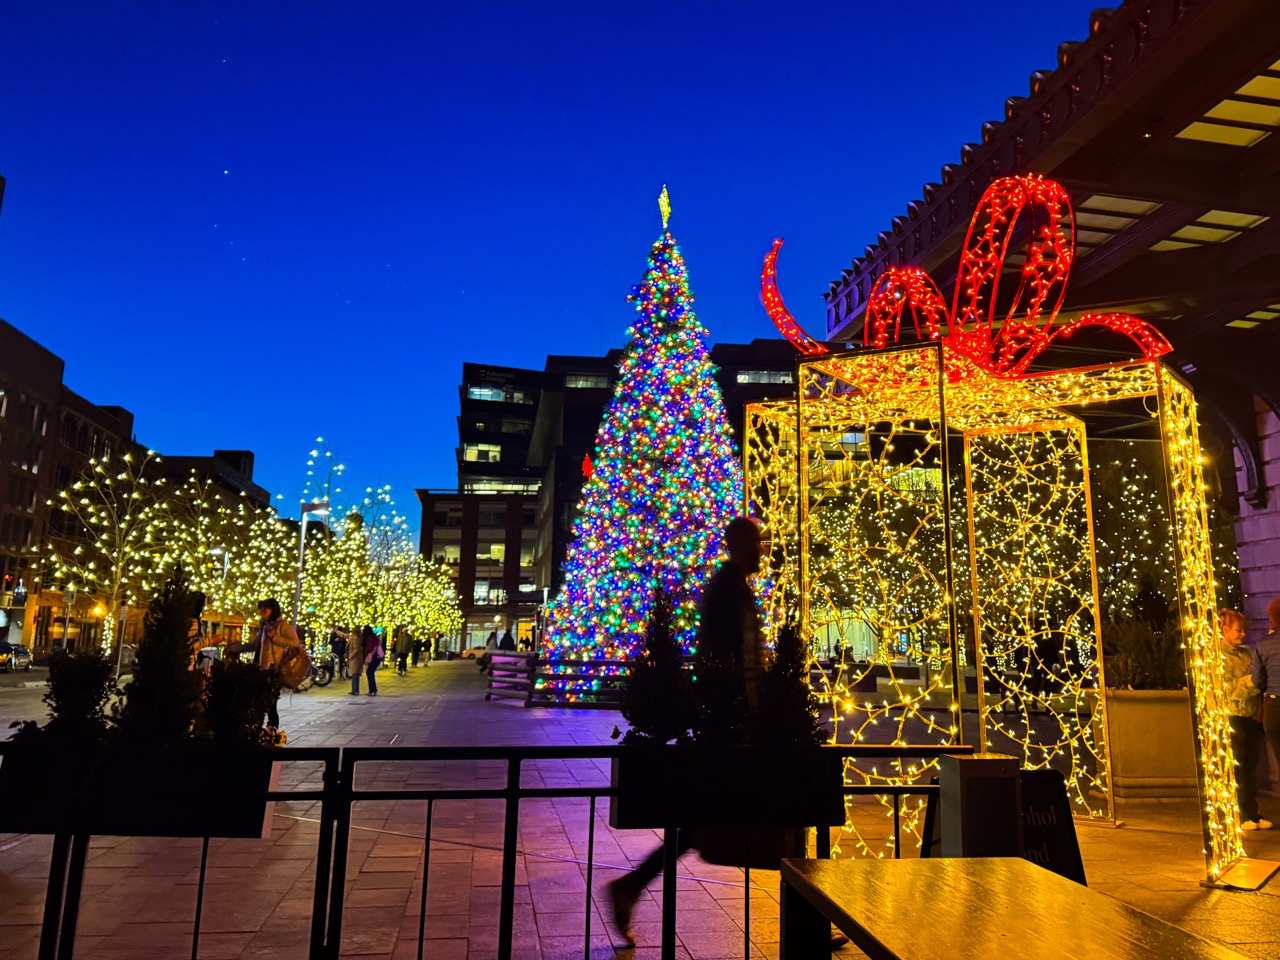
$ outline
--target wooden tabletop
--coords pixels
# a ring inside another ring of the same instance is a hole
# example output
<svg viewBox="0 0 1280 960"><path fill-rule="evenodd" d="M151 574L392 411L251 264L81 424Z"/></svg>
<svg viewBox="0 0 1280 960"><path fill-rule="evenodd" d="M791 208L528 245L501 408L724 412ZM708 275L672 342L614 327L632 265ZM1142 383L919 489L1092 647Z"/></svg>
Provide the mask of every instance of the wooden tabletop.
<svg viewBox="0 0 1280 960"><path fill-rule="evenodd" d="M872 958L937 958L941 960L986 960L1024 958L1039 960L1245 960L1241 954L1203 939L1019 858L930 859L890 860L782 860L781 877Z"/></svg>

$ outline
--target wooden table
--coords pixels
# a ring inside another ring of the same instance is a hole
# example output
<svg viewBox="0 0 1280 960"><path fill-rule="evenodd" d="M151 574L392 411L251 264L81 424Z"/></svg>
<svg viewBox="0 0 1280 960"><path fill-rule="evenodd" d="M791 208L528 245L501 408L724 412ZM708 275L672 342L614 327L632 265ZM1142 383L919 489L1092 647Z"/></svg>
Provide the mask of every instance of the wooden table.
<svg viewBox="0 0 1280 960"><path fill-rule="evenodd" d="M1127 960L1245 960L1240 954L1192 935L1176 927L1019 858L970 858L891 860L783 860L781 866L781 960L801 960L830 955L830 924L834 924L873 960Z"/></svg>

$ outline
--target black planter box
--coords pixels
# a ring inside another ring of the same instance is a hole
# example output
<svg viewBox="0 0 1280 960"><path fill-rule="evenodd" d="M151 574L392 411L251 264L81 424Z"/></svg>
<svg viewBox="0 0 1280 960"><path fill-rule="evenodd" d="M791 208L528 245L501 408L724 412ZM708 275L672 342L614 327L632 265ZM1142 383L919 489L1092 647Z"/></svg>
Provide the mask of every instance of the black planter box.
<svg viewBox="0 0 1280 960"><path fill-rule="evenodd" d="M265 819L272 760L270 751L197 748L175 750L81 749L33 745L6 745L0 764L0 831L38 834L81 833L91 835L246 838L260 837Z"/></svg>
<svg viewBox="0 0 1280 960"><path fill-rule="evenodd" d="M674 746L653 747L630 747L612 761L612 785L617 791L610 804L610 826L621 829L678 827L742 830L781 827L827 826L844 824L843 763L837 754L814 747L802 748Z"/></svg>

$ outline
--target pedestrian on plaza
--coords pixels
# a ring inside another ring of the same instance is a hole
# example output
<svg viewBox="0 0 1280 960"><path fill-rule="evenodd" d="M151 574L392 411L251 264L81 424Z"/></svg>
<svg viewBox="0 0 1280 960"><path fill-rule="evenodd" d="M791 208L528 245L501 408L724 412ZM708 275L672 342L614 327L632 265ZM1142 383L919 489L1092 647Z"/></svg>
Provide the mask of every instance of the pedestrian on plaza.
<svg viewBox="0 0 1280 960"><path fill-rule="evenodd" d="M365 636L363 632L350 637L347 648L346 665L347 674L351 682L350 695L359 695L361 678L366 668L366 657L368 652L365 645L367 641Z"/></svg>
<svg viewBox="0 0 1280 960"><path fill-rule="evenodd" d="M705 705L740 715L716 717L716 722L727 729L746 724L747 717L742 707L756 704L765 656L761 623L749 577L758 572L761 564L761 543L759 526L748 517L736 517L725 528L725 545L729 556L707 583L700 604L700 620L696 640L700 659L728 671L737 693ZM643 890L663 869L664 850L659 846L635 869L607 884L615 927L628 944L635 946L631 925L631 914ZM683 828L677 834L678 856L694 846L694 836Z"/></svg>
<svg viewBox="0 0 1280 960"><path fill-rule="evenodd" d="M365 665L368 688L366 696L376 696L378 692L375 674L386 657L385 650L381 638L376 634L371 626L365 625L362 634L365 651Z"/></svg>
<svg viewBox="0 0 1280 960"><path fill-rule="evenodd" d="M398 637L396 641L397 669L398 675L402 676L407 675L410 652L410 641L407 633L403 632Z"/></svg>
<svg viewBox="0 0 1280 960"><path fill-rule="evenodd" d="M330 652L334 659L340 679L347 679L347 670L346 659L348 640L347 636L343 633L337 625L332 625L329 639Z"/></svg>
<svg viewBox="0 0 1280 960"><path fill-rule="evenodd" d="M498 644L498 649L502 651L516 651L516 642L508 626L502 637Z"/></svg>
<svg viewBox="0 0 1280 960"><path fill-rule="evenodd" d="M1252 657L1251 674L1254 685L1261 695L1262 707L1262 721L1265 737L1275 755L1280 758L1280 598L1275 598L1267 606L1269 629L1267 635L1257 644Z"/></svg>
<svg viewBox="0 0 1280 960"><path fill-rule="evenodd" d="M1247 628L1247 620L1240 612L1224 609L1218 611L1218 621L1223 654L1225 679L1224 696L1231 727L1231 742L1236 764L1237 796L1242 830L1270 829L1274 824L1259 815L1256 791L1257 768L1264 740L1263 726L1258 717L1261 707L1261 697L1252 677L1252 656L1248 647L1243 644Z"/></svg>
<svg viewBox="0 0 1280 960"><path fill-rule="evenodd" d="M245 652L254 652L257 666L265 671L279 668L288 650L301 648L301 642L292 624L283 618L279 602L273 597L258 602L260 622L251 641L246 644L228 644L227 651L230 655ZM279 729L278 700L281 686L276 685L266 713L268 731L273 734Z"/></svg>
<svg viewBox="0 0 1280 960"><path fill-rule="evenodd" d="M415 668L419 666L420 662L423 645L421 637L415 637L412 644L412 664Z"/></svg>
<svg viewBox="0 0 1280 960"><path fill-rule="evenodd" d="M486 649L479 659L479 670L483 673L489 668L492 651L496 650L498 642L496 630L490 633L485 644Z"/></svg>

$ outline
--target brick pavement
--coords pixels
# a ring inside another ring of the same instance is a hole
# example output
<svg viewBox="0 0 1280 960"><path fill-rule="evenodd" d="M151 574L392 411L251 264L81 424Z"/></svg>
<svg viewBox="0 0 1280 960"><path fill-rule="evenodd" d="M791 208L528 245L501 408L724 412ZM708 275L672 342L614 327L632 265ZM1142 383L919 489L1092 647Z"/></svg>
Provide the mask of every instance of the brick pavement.
<svg viewBox="0 0 1280 960"><path fill-rule="evenodd" d="M472 663L456 662L419 668L403 679L384 669L378 698L347 696L345 683L285 699L280 710L291 744L320 746L605 744L618 716L604 711L530 710L483 699L483 681ZM1280 879L1257 894L1200 889L1203 864L1194 803L1122 805L1123 829L1082 825L1079 830L1090 886L1255 958L1280 954ZM305 957L314 868L315 810L311 803L277 804L269 840L213 840L199 955L207 960ZM189 957L200 841L98 838L91 843L76 958ZM364 801L356 807L350 850L342 956L397 958L416 957L426 803ZM423 956L441 960L495 956L503 805L498 801L450 801L435 804ZM515 930L517 958L544 960L584 956L588 801L565 798L522 803ZM744 889L740 870L707 865L691 854L680 863L678 930L681 956L694 960L743 957ZM657 958L660 929L660 882L650 889L636 911L637 949L616 949L606 919L602 884L645 856L659 841L652 831L610 831L603 803L596 814L590 957ZM0 960L35 957L51 841L46 838L0 836ZM502 784L502 764L389 764L368 773L369 783L391 786ZM761 871L752 873L750 938L752 958L777 955L777 874ZM541 762L526 768L525 785L572 785L607 781L604 763ZM1248 835L1250 853L1280 860L1279 831ZM304 782L317 772L295 764L285 771L285 785ZM839 956L861 956L849 946ZM1280 799L1271 806L1280 821Z"/></svg>

